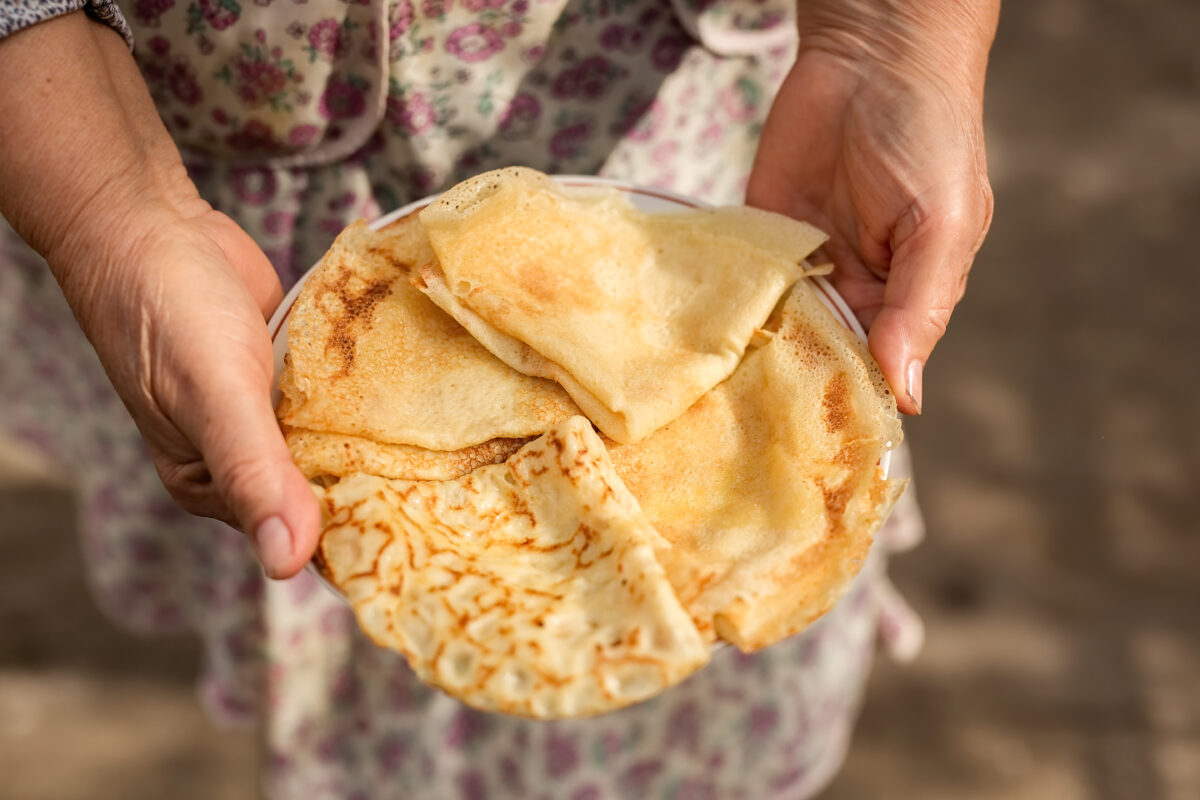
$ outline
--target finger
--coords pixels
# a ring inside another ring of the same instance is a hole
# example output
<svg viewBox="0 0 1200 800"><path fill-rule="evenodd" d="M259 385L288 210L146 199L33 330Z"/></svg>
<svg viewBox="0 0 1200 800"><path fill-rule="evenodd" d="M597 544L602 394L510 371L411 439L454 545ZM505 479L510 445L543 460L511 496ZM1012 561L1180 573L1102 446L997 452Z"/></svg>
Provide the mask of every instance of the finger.
<svg viewBox="0 0 1200 800"><path fill-rule="evenodd" d="M895 244L881 307L870 324L869 337L870 349L895 393L900 410L908 414L919 414L922 406L924 368L935 346L947 329L953 310L963 295L970 266L990 216L986 209L968 208L960 205L938 213L910 214L907 221L909 234L901 228Z"/></svg>
<svg viewBox="0 0 1200 800"><path fill-rule="evenodd" d="M161 480L170 495L181 508L193 515L214 518L236 528L238 523L217 490L206 465L198 458L181 462L162 452L152 448L152 457Z"/></svg>
<svg viewBox="0 0 1200 800"><path fill-rule="evenodd" d="M214 241L218 242L228 264L232 266L253 298L264 318L269 319L284 296L280 280L273 266L263 251L248 235L244 234L233 220L220 212L214 212L203 220L203 224L213 235Z"/></svg>
<svg viewBox="0 0 1200 800"><path fill-rule="evenodd" d="M299 571L311 557L316 545L320 516L317 501L308 483L293 462L277 424L269 399L269 386L240 376L228 376L229 380L213 382L221 390L219 395L202 399L200 403L206 422L199 434L202 451L215 486L226 506L253 543L266 573L273 578L289 577Z"/></svg>

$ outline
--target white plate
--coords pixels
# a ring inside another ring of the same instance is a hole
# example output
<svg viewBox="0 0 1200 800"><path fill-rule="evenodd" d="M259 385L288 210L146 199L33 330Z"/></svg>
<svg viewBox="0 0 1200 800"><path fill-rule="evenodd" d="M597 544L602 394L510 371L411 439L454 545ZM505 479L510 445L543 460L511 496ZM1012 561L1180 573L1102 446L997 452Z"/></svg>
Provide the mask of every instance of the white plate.
<svg viewBox="0 0 1200 800"><path fill-rule="evenodd" d="M566 186L588 187L597 186L613 187L627 193L632 204L640 210L651 213L676 211L686 208L704 208L710 205L681 195L610 179L587 176L558 176L554 179ZM288 292L268 323L268 329L273 340L275 377L272 400L273 405L278 405L281 395L277 387L287 347L287 319L303 284L315 269L315 265ZM866 342L866 334L845 301L823 277L811 278L821 300L841 323ZM416 201L382 216L370 223L371 229L378 229L429 204L436 199L436 195ZM890 453L886 453L880 462L886 476L890 465Z"/></svg>

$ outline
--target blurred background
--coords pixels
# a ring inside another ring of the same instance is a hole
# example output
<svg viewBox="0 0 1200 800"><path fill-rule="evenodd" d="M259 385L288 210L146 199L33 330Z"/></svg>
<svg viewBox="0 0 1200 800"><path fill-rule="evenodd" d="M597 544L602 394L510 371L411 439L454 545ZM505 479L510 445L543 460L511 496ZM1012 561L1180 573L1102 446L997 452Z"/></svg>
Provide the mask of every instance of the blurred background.
<svg viewBox="0 0 1200 800"><path fill-rule="evenodd" d="M1200 261L1193 232L1200 219L1200 5L1190 0L1043 0L1005 5L993 55L987 102L988 144L997 211L992 233L978 259L967 296L927 370L925 414L909 428L929 539L893 563L896 583L927 621L927 645L915 664L898 666L880 657L847 766L823 797L834 800L974 798L1191 800L1200 797L1200 451L1200 317ZM133 638L100 616L88 596L74 533L71 492L56 467L0 442L0 798L26 800L116 797L132 800L244 797L254 780L256 741L248 732L217 730L204 718L193 693L199 646L188 638Z"/></svg>

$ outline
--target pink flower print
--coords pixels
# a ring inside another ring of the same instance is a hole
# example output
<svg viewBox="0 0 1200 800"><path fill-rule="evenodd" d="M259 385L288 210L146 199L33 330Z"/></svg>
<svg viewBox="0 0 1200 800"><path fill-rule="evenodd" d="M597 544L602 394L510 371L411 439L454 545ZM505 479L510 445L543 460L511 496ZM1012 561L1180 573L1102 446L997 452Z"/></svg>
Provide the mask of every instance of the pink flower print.
<svg viewBox="0 0 1200 800"><path fill-rule="evenodd" d="M421 9L424 16L431 18L439 18L450 11L453 6L453 0L422 0Z"/></svg>
<svg viewBox="0 0 1200 800"><path fill-rule="evenodd" d="M774 732L779 722L779 712L775 707L767 705L753 707L748 715L747 726L749 735L755 739L762 739Z"/></svg>
<svg viewBox="0 0 1200 800"><path fill-rule="evenodd" d="M651 53L651 62L654 67L662 71L673 71L678 67L691 44L691 40L682 34L676 33L667 33L662 36L654 43Z"/></svg>
<svg viewBox="0 0 1200 800"><path fill-rule="evenodd" d="M414 167L408 177L409 183L417 193L423 195L428 193L434 189L440 181L436 173L425 167Z"/></svg>
<svg viewBox="0 0 1200 800"><path fill-rule="evenodd" d="M450 721L443 742L444 747L450 750L459 751L472 748L485 738L491 727L491 721L488 715L465 707L459 707Z"/></svg>
<svg viewBox="0 0 1200 800"><path fill-rule="evenodd" d="M660 142L654 147L651 153L651 160L658 166L666 166L675 156L678 152L679 148L678 142L672 140Z"/></svg>
<svg viewBox="0 0 1200 800"><path fill-rule="evenodd" d="M462 800L486 800L487 792L485 778L478 770L473 769L460 773L455 777L458 785L458 797Z"/></svg>
<svg viewBox="0 0 1200 800"><path fill-rule="evenodd" d="M479 168L482 163L482 155L476 150L468 150L457 159L454 169L456 174L465 175L473 174L479 171Z"/></svg>
<svg viewBox="0 0 1200 800"><path fill-rule="evenodd" d="M699 739L702 728L702 723L698 706L695 702L687 701L673 710L667 722L668 744L673 748L681 748L692 754L697 753L699 746Z"/></svg>
<svg viewBox="0 0 1200 800"><path fill-rule="evenodd" d="M139 22L149 27L159 27L161 14L175 5L175 0L137 0L133 8L133 14Z"/></svg>
<svg viewBox="0 0 1200 800"><path fill-rule="evenodd" d="M327 208L331 211L343 211L355 205L358 200L357 194L350 192L344 192L330 199L327 203Z"/></svg>
<svg viewBox="0 0 1200 800"><path fill-rule="evenodd" d="M367 29L366 42L362 48L362 52L365 57L374 60L378 52L377 43L378 39L379 27L375 20L370 20L367 24Z"/></svg>
<svg viewBox="0 0 1200 800"><path fill-rule="evenodd" d="M521 764L514 758L510 756L503 756L499 763L502 782L505 787L518 796L527 796L526 788L522 774Z"/></svg>
<svg viewBox="0 0 1200 800"><path fill-rule="evenodd" d="M336 19L329 18L314 22L307 35L311 60L316 61L318 57L332 60L344 54L347 48L347 43L342 26Z"/></svg>
<svg viewBox="0 0 1200 800"><path fill-rule="evenodd" d="M424 133L434 125L436 118L435 109L426 95L420 92L413 92L404 96L388 96L386 116L388 120L410 134L417 135Z"/></svg>
<svg viewBox="0 0 1200 800"><path fill-rule="evenodd" d="M654 98L638 102L634 102L629 105L619 127L628 131L628 137L632 140L642 142L651 140L663 126L666 115L666 111L661 102Z"/></svg>
<svg viewBox="0 0 1200 800"><path fill-rule="evenodd" d="M331 698L336 706L343 707L354 704L360 697L360 685L357 675L352 668L346 667L339 670L334 676L331 688Z"/></svg>
<svg viewBox="0 0 1200 800"><path fill-rule="evenodd" d="M458 28L451 32L445 43L445 51L463 61L474 63L488 59L504 48L504 40L496 30L482 23L476 22Z"/></svg>
<svg viewBox="0 0 1200 800"><path fill-rule="evenodd" d="M339 120L354 118L362 114L365 109L365 99L362 91L348 80L335 77L330 79L319 101L318 111L323 118Z"/></svg>
<svg viewBox="0 0 1200 800"><path fill-rule="evenodd" d="M395 734L387 734L379 743L376 750L376 756L378 764L385 775L389 775L398 773L407 759L411 748L406 740Z"/></svg>
<svg viewBox="0 0 1200 800"><path fill-rule="evenodd" d="M601 800L602 794L598 786L591 784L579 787L571 796L571 800Z"/></svg>
<svg viewBox="0 0 1200 800"><path fill-rule="evenodd" d="M248 120L242 128L231 133L225 139L226 144L232 149L247 152L254 152L274 148L278 143L275 139L271 130L267 125L257 120Z"/></svg>
<svg viewBox="0 0 1200 800"><path fill-rule="evenodd" d="M243 202L251 206L260 206L266 204L275 197L277 190L277 179L271 170L260 168L236 168L232 174L232 185L235 195Z"/></svg>
<svg viewBox="0 0 1200 800"><path fill-rule="evenodd" d="M592 56L585 59L574 67L566 70L558 75L551 88L551 92L556 98L565 99L579 96L591 100L599 99L606 94L616 76L623 71L603 56Z"/></svg>
<svg viewBox="0 0 1200 800"><path fill-rule="evenodd" d="M319 623L319 630L323 635L334 637L344 634L352 629L355 624L353 614L348 608L340 607L332 607L322 613Z"/></svg>
<svg viewBox="0 0 1200 800"><path fill-rule="evenodd" d="M601 32L600 39L601 46L607 50L628 53L636 53L644 46L645 36L641 29L614 23L608 26Z"/></svg>
<svg viewBox="0 0 1200 800"><path fill-rule="evenodd" d="M734 121L743 122L750 120L755 114L756 110L762 102L763 94L759 86L747 78L741 78L734 85L726 88L719 94L718 101L721 107Z"/></svg>
<svg viewBox="0 0 1200 800"><path fill-rule="evenodd" d="M147 43L151 53L156 56L161 57L166 56L170 50L170 41L163 36L157 35L151 38Z"/></svg>
<svg viewBox="0 0 1200 800"><path fill-rule="evenodd" d="M532 138L538 127L542 111L540 102L533 94L522 93L515 96L500 116L499 123L499 133L501 138L511 141Z"/></svg>
<svg viewBox="0 0 1200 800"><path fill-rule="evenodd" d="M172 94L186 106L194 107L201 101L203 94L195 75L187 61L183 59L177 59L170 66L167 76L167 84Z"/></svg>
<svg viewBox="0 0 1200 800"><path fill-rule="evenodd" d="M316 140L320 130L315 125L307 124L300 124L293 127L288 134L288 143L294 147L305 147L310 145Z"/></svg>
<svg viewBox="0 0 1200 800"><path fill-rule="evenodd" d="M411 27L414 19L415 12L412 0L400 0L392 9L392 18L389 30L389 41L394 41Z"/></svg>
<svg viewBox="0 0 1200 800"><path fill-rule="evenodd" d="M317 229L331 237L336 237L346 225L341 219L334 217L326 217L321 219L317 223Z"/></svg>
<svg viewBox="0 0 1200 800"><path fill-rule="evenodd" d="M725 128L719 123L714 122L708 125L702 132L700 138L700 143L706 147L714 147L719 145L725 136Z"/></svg>
<svg viewBox="0 0 1200 800"><path fill-rule="evenodd" d="M545 55L547 51L545 43L540 42L532 45L527 48L522 55L522 59L526 64L533 65L538 63Z"/></svg>
<svg viewBox="0 0 1200 800"><path fill-rule="evenodd" d="M306 30L304 24L298 21L293 21L285 28L285 32L294 39L299 39L303 37Z"/></svg>
<svg viewBox="0 0 1200 800"><path fill-rule="evenodd" d="M546 776L551 779L559 779L576 769L580 761L580 754L574 741L569 737L550 732L545 741L545 752Z"/></svg>
<svg viewBox="0 0 1200 800"><path fill-rule="evenodd" d="M592 136L591 126L586 122L579 122L558 130L552 137L549 144L551 155L556 159L570 159L579 156L586 140Z"/></svg>
<svg viewBox="0 0 1200 800"><path fill-rule="evenodd" d="M714 786L708 782L694 779L690 779L682 783L676 791L672 800L719 800Z"/></svg>
<svg viewBox="0 0 1200 800"><path fill-rule="evenodd" d="M236 0L198 0L199 10L203 17L214 30L221 31L227 29L237 21L242 10Z"/></svg>
<svg viewBox="0 0 1200 800"><path fill-rule="evenodd" d="M295 226L296 216L294 213L283 211L272 211L265 216L264 221L264 227L268 234L279 236L283 236L292 232ZM306 594L304 599L308 599Z"/></svg>
<svg viewBox="0 0 1200 800"><path fill-rule="evenodd" d="M523 30L523 27L521 23L514 21L509 21L504 23L500 26L499 31L504 38L514 38L520 35Z"/></svg>
<svg viewBox="0 0 1200 800"><path fill-rule="evenodd" d="M512 5L510 10L514 15L523 16L528 12L529 6L528 0L515 0Z"/></svg>
<svg viewBox="0 0 1200 800"><path fill-rule="evenodd" d="M462 0L462 6L471 11L477 13L489 9L502 9L508 0Z"/></svg>
<svg viewBox="0 0 1200 800"><path fill-rule="evenodd" d="M255 59L244 53L234 62L233 79L233 87L238 96L245 105L252 108L262 105L284 89L287 83L287 77L282 69L272 63Z"/></svg>
<svg viewBox="0 0 1200 800"><path fill-rule="evenodd" d="M632 765L628 768L618 777L617 784L620 795L624 797L645 797L649 795L649 788L654 779L662 770L662 762L657 760L643 760Z"/></svg>

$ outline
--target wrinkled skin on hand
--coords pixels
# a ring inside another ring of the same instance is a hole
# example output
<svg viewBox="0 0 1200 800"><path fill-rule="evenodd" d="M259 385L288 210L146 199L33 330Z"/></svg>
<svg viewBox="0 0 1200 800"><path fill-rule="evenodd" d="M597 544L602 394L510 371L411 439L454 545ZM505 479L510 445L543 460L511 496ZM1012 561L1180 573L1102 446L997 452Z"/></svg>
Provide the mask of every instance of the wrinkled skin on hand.
<svg viewBox="0 0 1200 800"><path fill-rule="evenodd" d="M247 532L268 575L284 578L300 571L314 550L320 519L316 498L289 455L270 404L274 360L265 321L281 298L281 288L270 262L246 233L199 198L123 39L77 10L28 27L0 40L0 75L21 75L23 80L0 83L0 212L29 244L46 259L67 300L146 441L165 486L186 510L227 521Z"/></svg>
<svg viewBox="0 0 1200 800"><path fill-rule="evenodd" d="M962 41L966 55L946 46L886 43L874 37L880 32L842 29L802 32L802 48L776 99L765 126L747 193L747 203L812 222L832 236L823 249L837 267L830 279L869 331L869 346L894 391L902 412L920 412L922 369L964 292L968 270L989 226L994 205L987 177L981 118L983 75L990 35L980 42Z"/></svg>
<svg viewBox="0 0 1200 800"><path fill-rule="evenodd" d="M289 456L270 405L274 361L265 322L283 296L277 276L261 249L232 220L197 200L184 215L176 215L134 241L120 256L96 265L95 278L78 287L73 304L113 383L145 439L163 483L174 498L189 512L220 519L251 534L268 575L281 578L302 568L314 548L319 514L313 495ZM284 524L284 533L264 533L264 523L276 517Z"/></svg>

